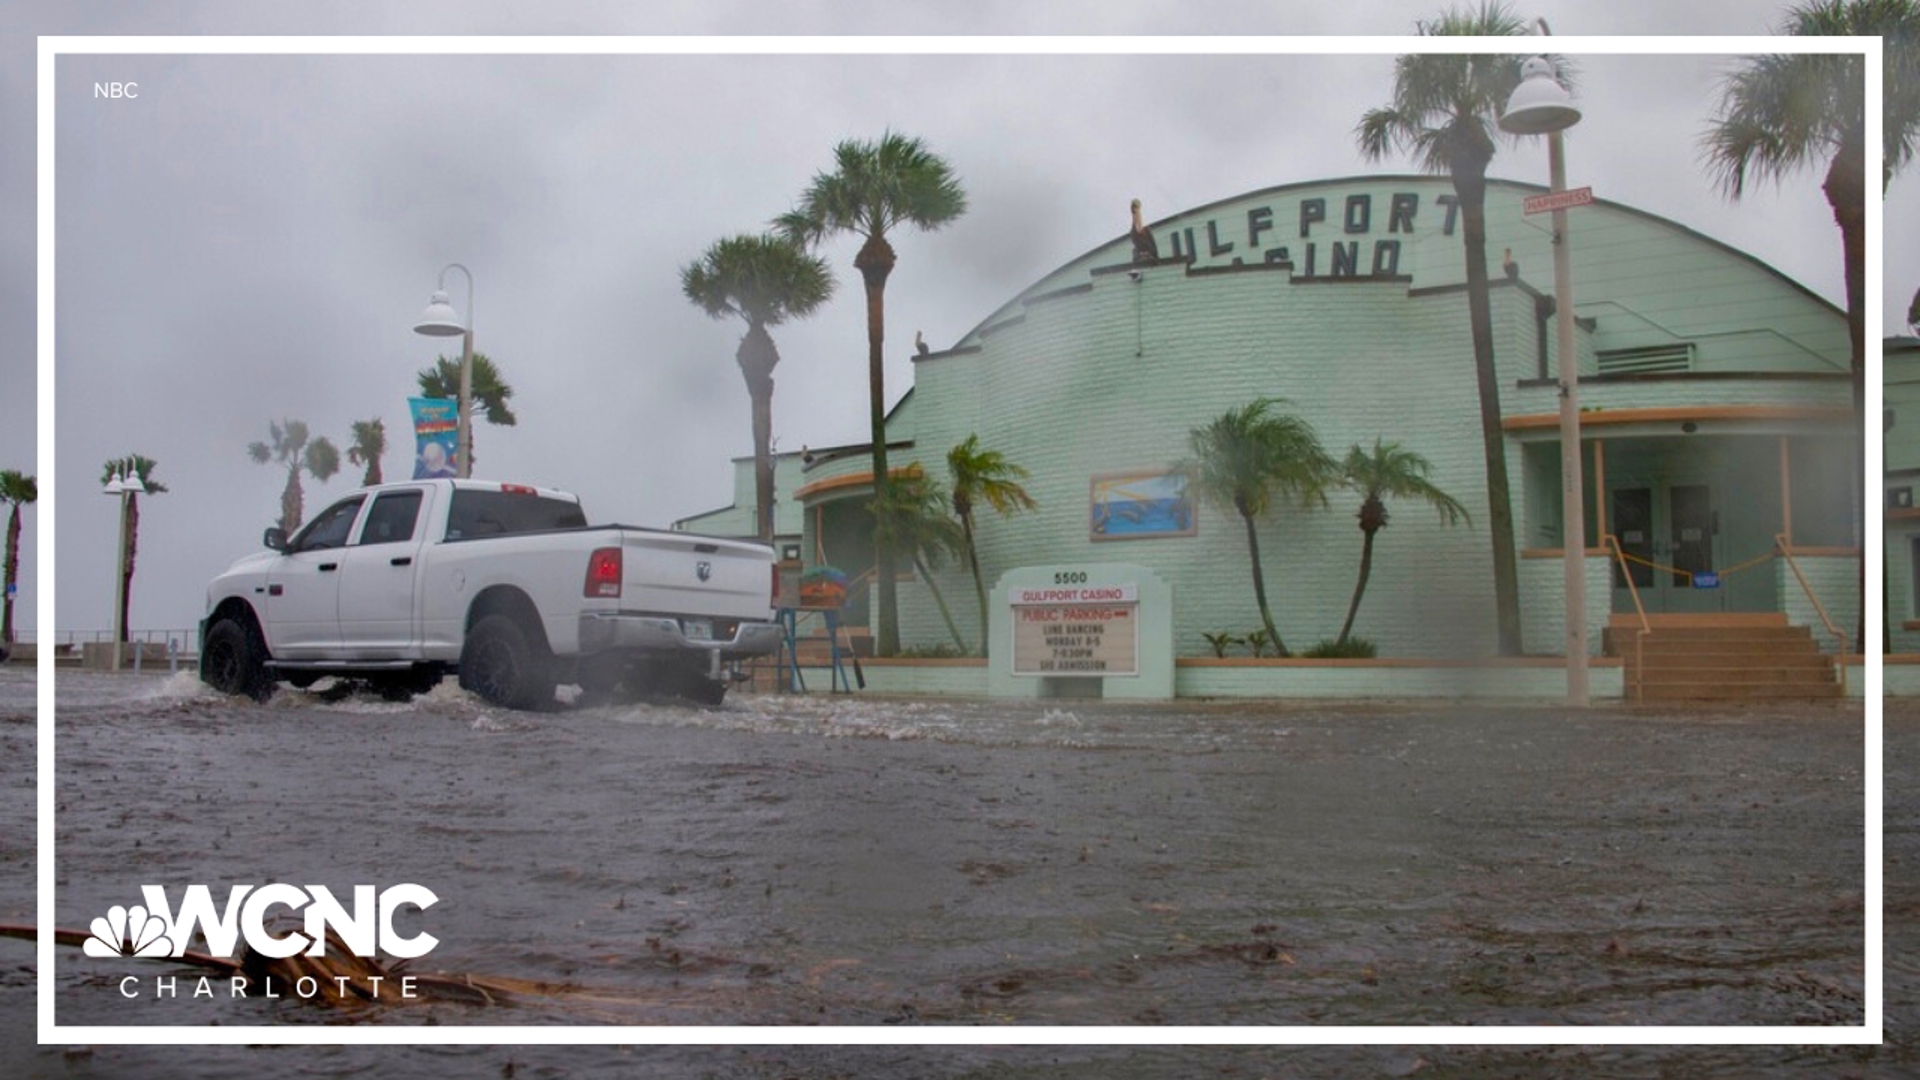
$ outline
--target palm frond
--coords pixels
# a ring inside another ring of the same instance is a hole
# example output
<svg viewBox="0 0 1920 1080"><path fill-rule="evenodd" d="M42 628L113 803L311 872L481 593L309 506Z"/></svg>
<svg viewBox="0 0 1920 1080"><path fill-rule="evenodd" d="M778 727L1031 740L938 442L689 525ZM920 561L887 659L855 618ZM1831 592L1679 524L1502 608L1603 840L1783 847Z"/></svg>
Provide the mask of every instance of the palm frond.
<svg viewBox="0 0 1920 1080"><path fill-rule="evenodd" d="M814 175L795 208L775 219L775 228L788 237L811 245L831 234L845 232L883 240L895 225L907 222L927 231L937 230L966 213L966 195L950 165L926 147L922 140L888 130L878 141L844 140L834 148L835 171Z"/></svg>
<svg viewBox="0 0 1920 1080"><path fill-rule="evenodd" d="M741 235L717 241L695 262L681 269L682 290L689 300L713 318L737 316L752 324L776 327L791 318L806 317L831 298L835 285L825 262L788 237L771 234Z"/></svg>
<svg viewBox="0 0 1920 1080"><path fill-rule="evenodd" d="M1343 483L1362 494L1363 500L1414 499L1425 502L1436 510L1445 524L1451 525L1471 520L1465 506L1430 481L1431 464L1425 457L1397 443L1377 438L1371 451L1357 445L1351 447L1341 469Z"/></svg>
<svg viewBox="0 0 1920 1080"><path fill-rule="evenodd" d="M1815 167L1842 152L1854 153L1864 140L1864 69L1859 57L1848 54L1795 53L1748 57L1722 79L1716 111L1701 141L1706 167L1723 193L1737 200L1753 183L1782 180L1804 168ZM1858 36L1882 39L1883 189L1894 173L1911 161L1920 124L1920 5L1913 0L1822 0L1790 9L1779 30L1795 36Z"/></svg>
<svg viewBox="0 0 1920 1080"><path fill-rule="evenodd" d="M1222 509L1257 517L1265 513L1277 497L1300 503L1323 501L1334 470L1334 462L1325 454L1311 425L1299 416L1275 411L1286 403L1280 399L1261 398L1213 419L1207 426L1188 433L1192 459L1182 464L1203 496Z"/></svg>
<svg viewBox="0 0 1920 1080"><path fill-rule="evenodd" d="M35 477L27 475L17 470L0 470L0 501L16 504L29 504L37 501L37 482Z"/></svg>

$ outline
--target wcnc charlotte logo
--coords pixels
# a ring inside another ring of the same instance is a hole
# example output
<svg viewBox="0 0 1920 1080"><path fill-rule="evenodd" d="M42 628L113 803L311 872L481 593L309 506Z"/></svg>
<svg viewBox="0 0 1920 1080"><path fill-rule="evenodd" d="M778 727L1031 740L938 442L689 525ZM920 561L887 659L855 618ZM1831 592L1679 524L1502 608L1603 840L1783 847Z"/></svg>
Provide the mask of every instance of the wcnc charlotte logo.
<svg viewBox="0 0 1920 1080"><path fill-rule="evenodd" d="M196 929L205 941L209 957L233 961L228 990L234 998L254 993L280 998L286 990L307 999L322 993L324 978L336 981L339 995L379 998L385 975L375 959L382 953L404 960L425 956L439 941L425 932L407 936L395 930L395 915L408 908L424 911L439 899L428 887L400 883L379 891L372 885L353 886L351 906L342 903L327 887L278 884L231 886L223 909L217 906L209 886L186 886L176 909L162 885L142 885L143 905L111 907L105 916L93 919L82 951L95 958L186 958ZM279 967L312 972L275 983L271 962L305 956L318 962ZM155 997L180 997L179 980L164 975L155 979ZM328 961L329 945L367 963L356 969ZM188 992L193 997L216 997L213 980L203 975ZM119 982L123 997L138 998L138 977L129 975ZM412 997L411 977L399 978L401 996ZM235 955L243 939L247 955L244 962ZM300 929L291 929L296 915Z"/></svg>

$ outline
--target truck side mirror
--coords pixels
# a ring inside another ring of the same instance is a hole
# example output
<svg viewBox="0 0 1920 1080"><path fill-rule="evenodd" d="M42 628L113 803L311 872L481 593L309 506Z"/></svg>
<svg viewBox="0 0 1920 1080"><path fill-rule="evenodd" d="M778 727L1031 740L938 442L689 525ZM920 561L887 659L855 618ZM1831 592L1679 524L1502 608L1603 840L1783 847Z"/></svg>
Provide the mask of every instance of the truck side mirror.
<svg viewBox="0 0 1920 1080"><path fill-rule="evenodd" d="M267 548L284 553L288 550L288 539L285 530L277 526L266 528L263 537L263 543Z"/></svg>

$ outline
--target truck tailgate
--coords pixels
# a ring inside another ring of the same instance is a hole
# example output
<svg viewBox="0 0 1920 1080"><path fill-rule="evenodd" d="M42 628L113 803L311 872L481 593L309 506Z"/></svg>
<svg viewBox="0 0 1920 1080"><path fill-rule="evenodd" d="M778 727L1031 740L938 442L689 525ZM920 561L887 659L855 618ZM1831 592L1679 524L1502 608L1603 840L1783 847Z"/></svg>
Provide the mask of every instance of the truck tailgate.
<svg viewBox="0 0 1920 1080"><path fill-rule="evenodd" d="M630 529L622 532L623 593L620 608L664 614L694 614L738 619L765 620L771 618L772 566L770 550L760 545L695 535Z"/></svg>

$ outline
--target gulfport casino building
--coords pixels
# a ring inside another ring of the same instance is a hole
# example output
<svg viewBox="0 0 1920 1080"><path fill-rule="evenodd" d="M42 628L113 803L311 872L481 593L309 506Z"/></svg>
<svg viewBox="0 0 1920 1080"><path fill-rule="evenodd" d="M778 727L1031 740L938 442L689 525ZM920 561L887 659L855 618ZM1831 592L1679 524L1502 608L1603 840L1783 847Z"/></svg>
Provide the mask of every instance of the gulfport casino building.
<svg viewBox="0 0 1920 1080"><path fill-rule="evenodd" d="M923 353L887 421L891 465L946 481L946 452L972 434L1025 469L1038 510L1011 517L978 514L978 554L988 584L1021 567L1091 564L1136 566L1170 586L1175 656L1212 657L1205 634L1258 628L1242 521L1186 489L1190 431L1258 397L1283 398L1335 458L1384 438L1429 459L1434 483L1466 506L1472 521L1450 526L1424 504L1390 502L1354 633L1375 642L1380 657L1453 661L1493 655L1497 638L1482 437L1465 287L1463 231L1451 184L1442 177L1381 175L1282 185L1187 210L1149 225L1159 258L1141 262L1125 232L1072 259L1013 297L949 347ZM1820 625L1857 626L1860 546L1844 313L1776 269L1673 221L1603 200L1570 211L1586 499L1585 563L1591 647L1599 653L1624 616L1674 620L1759 617L1810 628L1828 652L1840 648ZM1524 651L1548 656L1563 651L1563 533L1549 218L1522 212L1538 186L1490 180L1486 208L1494 347L1518 560ZM1276 508L1259 522L1263 563L1277 629L1295 651L1336 635L1352 597L1361 554L1358 493L1330 490L1324 506ZM791 569L831 565L856 578L872 568L870 450L864 443L781 454L777 460L777 546ZM926 588L900 579L902 644L931 646L951 639ZM752 460L739 459L734 505L676 523L692 532L752 533ZM974 592L963 565L947 564L936 579L963 632L977 638ZM869 617L863 595L844 614L856 627Z"/></svg>

